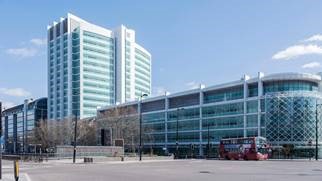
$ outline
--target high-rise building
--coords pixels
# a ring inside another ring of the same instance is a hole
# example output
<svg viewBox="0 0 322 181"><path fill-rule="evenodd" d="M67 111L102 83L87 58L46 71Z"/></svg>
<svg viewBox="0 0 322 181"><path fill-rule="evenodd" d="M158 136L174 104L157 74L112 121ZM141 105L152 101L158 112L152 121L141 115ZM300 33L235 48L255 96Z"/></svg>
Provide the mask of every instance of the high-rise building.
<svg viewBox="0 0 322 181"><path fill-rule="evenodd" d="M142 94L151 94L151 54L141 46L136 43L135 38L135 31L122 25L113 31L90 23L74 15L68 13L66 18L61 18L59 22L55 22L50 26L48 26L48 119L61 119L76 115L80 118L95 116L97 107L112 105L118 102L123 103L127 101L134 100Z"/></svg>

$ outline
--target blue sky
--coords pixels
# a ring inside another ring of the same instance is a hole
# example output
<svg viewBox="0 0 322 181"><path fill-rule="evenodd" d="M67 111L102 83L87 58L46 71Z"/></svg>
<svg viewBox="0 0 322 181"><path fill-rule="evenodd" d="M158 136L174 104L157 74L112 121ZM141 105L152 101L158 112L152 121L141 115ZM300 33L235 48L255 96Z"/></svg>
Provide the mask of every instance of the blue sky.
<svg viewBox="0 0 322 181"><path fill-rule="evenodd" d="M0 100L4 102L6 106L22 103L23 99L31 97L36 98L47 95L47 64L45 39L47 25L70 12L88 21L107 28L113 28L122 24L136 31L137 42L150 51L153 57L153 93L158 94L164 91L175 92L192 88L199 84L211 85L239 79L244 73L255 77L258 71L262 71L267 74L279 72L309 72L313 73L321 71L322 45L322 1L312 0L271 0L263 1L247 0L243 1L231 0L226 1L206 0L195 0L129 1L66 1L0 0Z"/></svg>

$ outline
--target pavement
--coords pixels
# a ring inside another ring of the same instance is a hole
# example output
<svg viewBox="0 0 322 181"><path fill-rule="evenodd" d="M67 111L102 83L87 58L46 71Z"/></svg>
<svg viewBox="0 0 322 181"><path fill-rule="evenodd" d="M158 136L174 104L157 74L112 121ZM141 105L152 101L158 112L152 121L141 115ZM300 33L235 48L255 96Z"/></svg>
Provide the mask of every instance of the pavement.
<svg viewBox="0 0 322 181"><path fill-rule="evenodd" d="M298 160L283 160L261 161L234 161L212 160L144 160L141 162L133 160L124 162L118 161L113 161L93 163L84 164L81 160L77 160L77 164L71 164L72 160L68 160L50 161L42 163L24 162L20 163L20 180L27 181L89 181L107 181L105 180L114 181L152 181L190 181L194 180L211 181L215 180L228 181L234 180L243 181L272 181L284 181L288 180L295 181L322 181L322 162L318 161ZM3 165L3 180L8 181L13 179L13 163L7 161Z"/></svg>

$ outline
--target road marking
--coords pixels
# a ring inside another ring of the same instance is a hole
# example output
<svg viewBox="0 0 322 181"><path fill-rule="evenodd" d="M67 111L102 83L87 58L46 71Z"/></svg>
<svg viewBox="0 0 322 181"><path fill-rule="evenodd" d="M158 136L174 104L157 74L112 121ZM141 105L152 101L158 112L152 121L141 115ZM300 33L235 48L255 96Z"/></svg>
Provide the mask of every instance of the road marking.
<svg viewBox="0 0 322 181"><path fill-rule="evenodd" d="M25 177L27 181L31 181L31 180L28 174L26 173L24 173Z"/></svg>

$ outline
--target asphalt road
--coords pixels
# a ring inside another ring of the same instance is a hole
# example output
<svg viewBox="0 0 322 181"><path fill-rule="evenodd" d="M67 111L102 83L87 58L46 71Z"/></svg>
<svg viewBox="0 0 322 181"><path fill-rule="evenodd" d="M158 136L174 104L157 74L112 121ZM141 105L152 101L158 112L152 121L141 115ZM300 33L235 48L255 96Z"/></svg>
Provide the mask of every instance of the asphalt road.
<svg viewBox="0 0 322 181"><path fill-rule="evenodd" d="M55 163L33 164L26 164L22 163L21 170L22 180L33 181L101 181L151 181L190 181L194 180L205 181L212 181L216 180L223 181L258 181L280 181L284 180L297 181L322 181L322 162L308 161L230 161L208 160L180 160L178 161L156 161L130 162L119 162L99 163L87 164Z"/></svg>

